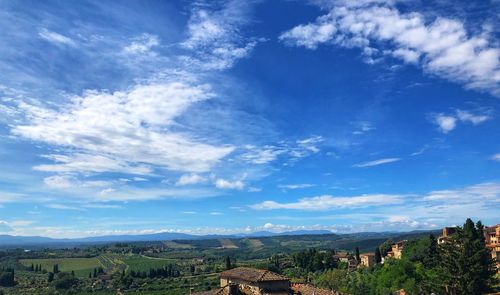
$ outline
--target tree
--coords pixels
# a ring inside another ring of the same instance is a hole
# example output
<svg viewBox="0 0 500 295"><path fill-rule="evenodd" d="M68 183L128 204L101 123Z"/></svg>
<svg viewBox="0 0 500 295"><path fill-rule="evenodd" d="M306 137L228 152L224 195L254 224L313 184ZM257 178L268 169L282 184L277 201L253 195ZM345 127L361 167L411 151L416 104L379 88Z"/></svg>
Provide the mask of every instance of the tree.
<svg viewBox="0 0 500 295"><path fill-rule="evenodd" d="M379 262L380 264L382 260L380 248L378 246L375 250L375 261L378 265Z"/></svg>
<svg viewBox="0 0 500 295"><path fill-rule="evenodd" d="M0 286L6 287L10 287L15 285L15 277L14 270L12 269L7 269L6 271L2 271L0 274Z"/></svg>
<svg viewBox="0 0 500 295"><path fill-rule="evenodd" d="M53 273L56 274L59 272L58 264L54 264L53 267Z"/></svg>
<svg viewBox="0 0 500 295"><path fill-rule="evenodd" d="M482 223L478 222L477 227L474 224L471 219L467 219L462 229L459 226L456 233L448 238L447 242L440 245L439 250L441 257L441 273L442 279L449 291L458 294L480 294L487 293L495 282L494 276L495 274L495 267L490 255L489 251L485 246Z"/></svg>
<svg viewBox="0 0 500 295"><path fill-rule="evenodd" d="M361 262L360 256L359 247L355 247L355 254L356 260L358 264Z"/></svg>
<svg viewBox="0 0 500 295"><path fill-rule="evenodd" d="M229 256L226 256L225 261L226 270L232 269L231 268L231 261Z"/></svg>
<svg viewBox="0 0 500 295"><path fill-rule="evenodd" d="M34 265L33 262L29 268L30 271L34 271Z"/></svg>
<svg viewBox="0 0 500 295"><path fill-rule="evenodd" d="M54 279L54 273L53 272L49 272L48 275L48 282L51 283Z"/></svg>

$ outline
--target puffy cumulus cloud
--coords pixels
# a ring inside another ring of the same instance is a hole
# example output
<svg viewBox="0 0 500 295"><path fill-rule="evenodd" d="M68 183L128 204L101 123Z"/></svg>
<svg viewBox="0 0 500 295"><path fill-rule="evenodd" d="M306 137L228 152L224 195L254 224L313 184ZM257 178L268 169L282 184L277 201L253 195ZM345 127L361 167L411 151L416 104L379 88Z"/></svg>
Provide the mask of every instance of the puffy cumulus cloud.
<svg viewBox="0 0 500 295"><path fill-rule="evenodd" d="M441 114L437 114L434 119L436 124L437 124L441 132L446 133L447 133L455 129L456 125L457 118L454 117Z"/></svg>
<svg viewBox="0 0 500 295"><path fill-rule="evenodd" d="M182 82L167 82L159 84L138 85L129 91L112 93L95 91L88 91L83 96L73 98L70 103L54 109L22 103L18 107L26 113L26 123L14 126L11 133L30 139L78 151L64 155L49 155L48 158L60 163L53 165L42 165L34 168L39 170L63 172L78 171L90 171L94 172L115 171L144 174L152 170L147 166L154 166L176 171L199 172L208 171L213 165L233 151L233 146L218 146L204 143L186 133L171 131L175 118L181 115L192 104L211 98L210 88L206 85L192 85Z"/></svg>
<svg viewBox="0 0 500 295"><path fill-rule="evenodd" d="M367 57L366 61L373 62L378 56L389 55L408 63L420 65L425 71L458 83L463 83L466 87L490 92L496 96L500 96L500 50L487 31L477 35L470 35L460 20L438 17L431 22L427 21L424 15L416 12L401 13L392 1L340 1L336 1L328 7L329 13L319 17L312 23L299 25L284 33L278 38L286 44L314 49L323 44L330 44L350 48L360 48Z"/></svg>
<svg viewBox="0 0 500 295"><path fill-rule="evenodd" d="M402 160L399 158L382 158L384 159L380 159L366 162L354 164L353 167L361 168L365 167L369 167L381 165L396 162Z"/></svg>
<svg viewBox="0 0 500 295"><path fill-rule="evenodd" d="M296 202L286 203L281 203L274 201L267 201L249 206L252 208L258 210L290 209L295 210L316 211L329 210L339 208L358 208L362 207L401 204L404 200L404 195L395 195L375 194L373 195L366 195L346 197L340 196L337 197L329 195L325 195L313 197L309 197L300 199Z"/></svg>
<svg viewBox="0 0 500 295"><path fill-rule="evenodd" d="M484 111L481 113L474 113L470 111L457 109L455 113L447 114L440 113L433 116L433 121L438 127L441 132L446 134L453 130L457 127L457 123L469 123L475 125L480 124L491 119L490 111Z"/></svg>
<svg viewBox="0 0 500 295"><path fill-rule="evenodd" d="M188 37L182 44L184 48L194 52L194 55L184 56L185 61L206 69L219 70L226 69L232 66L236 60L248 56L257 43L257 40L247 40L240 35L241 27L247 24L249 20L248 13L249 9L252 4L251 1L228 1L221 7L211 7L207 8L208 5L194 6L188 25L187 33ZM218 6L214 4L211 6Z"/></svg>

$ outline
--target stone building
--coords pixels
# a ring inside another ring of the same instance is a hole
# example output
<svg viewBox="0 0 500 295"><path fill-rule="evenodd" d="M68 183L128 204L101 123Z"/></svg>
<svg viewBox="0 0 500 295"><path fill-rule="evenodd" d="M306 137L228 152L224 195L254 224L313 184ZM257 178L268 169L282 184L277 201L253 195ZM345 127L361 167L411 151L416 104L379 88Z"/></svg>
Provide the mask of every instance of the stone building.
<svg viewBox="0 0 500 295"><path fill-rule="evenodd" d="M290 280L280 275L267 270L258 269L247 267L238 267L220 273L220 288L214 290L196 293L189 293L195 295L340 295L340 292L331 291L315 287L308 284L291 284Z"/></svg>
<svg viewBox="0 0 500 295"><path fill-rule="evenodd" d="M455 227L446 227L442 229L442 235L438 237L437 241L439 245L440 244L441 244L448 240L448 237L456 233L457 232L457 228Z"/></svg>
<svg viewBox="0 0 500 295"><path fill-rule="evenodd" d="M407 241L405 240L401 241L400 241L392 245L391 250L392 251L387 252L387 257L391 257L395 259L401 259L403 250L405 245Z"/></svg>
<svg viewBox="0 0 500 295"><path fill-rule="evenodd" d="M220 281L221 289L225 289L222 294L232 294L264 295L271 294L275 295L282 294L290 294L290 281L286 278L270 271L246 267L239 267L222 272L220 275Z"/></svg>
<svg viewBox="0 0 500 295"><path fill-rule="evenodd" d="M375 258L375 254L373 253L365 253L360 255L360 265L366 267L371 267L375 265L376 263Z"/></svg>

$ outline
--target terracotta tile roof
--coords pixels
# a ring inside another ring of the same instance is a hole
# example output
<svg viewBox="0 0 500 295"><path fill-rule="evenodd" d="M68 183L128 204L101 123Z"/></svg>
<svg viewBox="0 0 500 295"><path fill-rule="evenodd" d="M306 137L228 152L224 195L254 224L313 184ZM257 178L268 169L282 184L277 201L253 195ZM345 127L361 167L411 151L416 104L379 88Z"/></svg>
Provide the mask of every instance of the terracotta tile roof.
<svg viewBox="0 0 500 295"><path fill-rule="evenodd" d="M227 270L221 273L220 276L222 278L230 278L243 280L249 282L277 281L289 280L284 277L278 274L272 272L268 270L264 270L246 267L238 267L233 269Z"/></svg>
<svg viewBox="0 0 500 295"><path fill-rule="evenodd" d="M294 284L292 285L292 289L296 294L305 295L340 295L340 293L333 291L325 289L315 287L311 285L305 284Z"/></svg>

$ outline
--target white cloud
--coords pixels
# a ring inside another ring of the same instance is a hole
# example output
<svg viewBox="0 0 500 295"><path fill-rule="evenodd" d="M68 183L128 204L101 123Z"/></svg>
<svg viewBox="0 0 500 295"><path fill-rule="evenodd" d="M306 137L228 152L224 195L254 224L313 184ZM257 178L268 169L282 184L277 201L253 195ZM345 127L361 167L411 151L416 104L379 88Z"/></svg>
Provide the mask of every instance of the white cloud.
<svg viewBox="0 0 500 295"><path fill-rule="evenodd" d="M491 159L495 161L500 161L500 153L493 155Z"/></svg>
<svg viewBox="0 0 500 295"><path fill-rule="evenodd" d="M243 161L255 164L267 164L276 160L280 157L287 157L292 161L309 156L309 155L318 153L320 150L319 145L325 140L320 136L313 136L308 138L297 140L294 142L288 142L282 141L277 145L266 145L262 147L258 147L251 145L245 147L248 151L244 153L240 156Z"/></svg>
<svg viewBox="0 0 500 295"><path fill-rule="evenodd" d="M258 187L249 187L248 190L248 192L261 192L262 190L262 188Z"/></svg>
<svg viewBox="0 0 500 295"><path fill-rule="evenodd" d="M27 124L13 126L12 133L29 139L72 149L78 151L63 155L51 155L47 157L63 164L36 166L37 170L64 172L76 171L113 172L123 172L144 174L151 171L147 164L175 171L201 172L208 171L213 165L233 151L233 146L217 146L203 143L186 133L174 132L170 128L176 117L180 116L192 104L208 99L212 96L207 85L192 86L182 82L166 82L161 84L139 85L129 91L109 93L105 92L89 91L80 97L76 97L68 104L55 109L44 108L23 103L19 106L26 114Z"/></svg>
<svg viewBox="0 0 500 295"><path fill-rule="evenodd" d="M337 208L356 208L372 206L391 205L402 203L404 199L402 195L395 195L376 194L372 195L366 195L347 197L336 197L329 195L325 195L300 199L296 202L288 203L281 203L273 201L265 201L261 203L249 206L252 208L258 210L289 209L311 211L318 211L329 210Z"/></svg>
<svg viewBox="0 0 500 295"><path fill-rule="evenodd" d="M176 183L177 186L180 186L198 184L203 183L207 181L207 178L194 173L190 173L192 174L185 174L180 177Z"/></svg>
<svg viewBox="0 0 500 295"><path fill-rule="evenodd" d="M312 184L309 184L304 183L300 184L294 184L278 185L279 188L284 189L290 189L290 190L306 188L314 187L316 185Z"/></svg>
<svg viewBox="0 0 500 295"><path fill-rule="evenodd" d="M44 178L44 184L51 188L63 189L67 189L69 188L74 189L79 187L81 188L85 188L100 187L109 186L111 183L107 181L97 180L83 181L79 180L72 176L66 175L56 175Z"/></svg>
<svg viewBox="0 0 500 295"><path fill-rule="evenodd" d="M123 206L111 204L93 203L89 204L86 204L82 205L82 207L96 209L119 209L123 208Z"/></svg>
<svg viewBox="0 0 500 295"><path fill-rule="evenodd" d="M491 117L487 115L477 115L473 114L470 112L469 111L457 110L457 116L460 121L465 122L469 122L475 125L479 124L488 120L492 118Z"/></svg>
<svg viewBox="0 0 500 295"><path fill-rule="evenodd" d="M313 50L322 44L332 44L349 48L357 47L363 49L368 61L373 61L377 53L389 54L406 62L420 65L426 72L437 75L452 81L465 84L466 87L490 92L494 95L500 96L499 78L500 74L500 50L487 30L481 34L471 36L460 20L438 17L432 22L428 22L425 16L417 12L401 13L391 1L370 1L361 3L348 1L337 1L330 5L328 13L319 17L312 23L299 25L284 33L278 38L289 45L302 46ZM383 50L373 50L375 45Z"/></svg>
<svg viewBox="0 0 500 295"><path fill-rule="evenodd" d="M439 127L441 132L446 133L447 133L453 130L456 126L457 118L454 117L441 114L439 114L435 116L435 122Z"/></svg>
<svg viewBox="0 0 500 295"><path fill-rule="evenodd" d="M242 155L241 158L245 161L256 164L266 164L275 161L278 157L280 155L286 152L285 150L277 148L278 147L269 146L265 146L261 149L253 148L252 150Z"/></svg>
<svg viewBox="0 0 500 295"><path fill-rule="evenodd" d="M455 114L438 114L434 116L434 121L438 126L441 132L446 133L450 132L456 128L458 122L466 123L470 123L474 125L477 125L491 119L490 115L486 113L480 114L475 114L470 111L468 111L457 109Z"/></svg>
<svg viewBox="0 0 500 295"><path fill-rule="evenodd" d="M188 23L188 39L181 44L186 49L190 50L195 54L192 56L184 56L186 62L191 63L206 69L217 70L222 70L231 67L237 59L243 58L249 55L257 43L255 40L247 41L240 34L240 27L244 26L248 21L247 11L249 6L251 5L250 1L227 1L222 8L210 9L196 7L192 10L192 14Z"/></svg>
<svg viewBox="0 0 500 295"><path fill-rule="evenodd" d="M134 177L133 179L134 181L143 182L150 181L146 178L140 177Z"/></svg>
<svg viewBox="0 0 500 295"><path fill-rule="evenodd" d="M370 167L384 164L396 162L402 160L399 158L382 158L384 159L380 159L372 161L371 161L355 164L352 166L355 167L359 168L366 167Z"/></svg>
<svg viewBox="0 0 500 295"><path fill-rule="evenodd" d="M208 214L215 216L219 216L224 214L220 212L219 212L211 212Z"/></svg>
<svg viewBox="0 0 500 295"><path fill-rule="evenodd" d="M45 205L45 207L53 209L66 210L80 211L84 211L86 210L80 207L72 206L70 206L70 205L54 203L55 204L51 204Z"/></svg>
<svg viewBox="0 0 500 295"><path fill-rule="evenodd" d="M38 35L43 39L52 43L56 44L60 44L72 46L76 46L76 44L74 40L70 38L55 32L49 30L45 28L44 28L39 31Z"/></svg>
<svg viewBox="0 0 500 295"><path fill-rule="evenodd" d="M45 164L34 166L33 169L40 171L61 173L70 172L92 172L96 173L109 172L136 174L152 174L152 167L148 165L128 163L116 157L116 158L96 154L78 153L73 153L70 155L62 155L58 154L46 155L42 156L59 164Z"/></svg>
<svg viewBox="0 0 500 295"><path fill-rule="evenodd" d="M132 43L124 48L124 51L129 54L136 54L138 55L151 54L151 50L152 48L160 45L160 42L158 37L154 35L148 34L142 34L142 35L134 39Z"/></svg>
<svg viewBox="0 0 500 295"><path fill-rule="evenodd" d="M215 186L220 189L231 189L240 190L244 189L245 185L243 181L241 180L239 180L231 181L220 178L215 181Z"/></svg>

